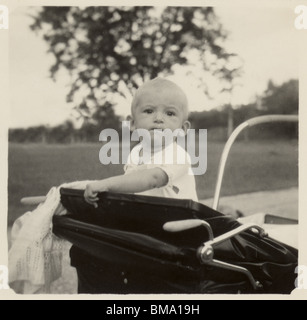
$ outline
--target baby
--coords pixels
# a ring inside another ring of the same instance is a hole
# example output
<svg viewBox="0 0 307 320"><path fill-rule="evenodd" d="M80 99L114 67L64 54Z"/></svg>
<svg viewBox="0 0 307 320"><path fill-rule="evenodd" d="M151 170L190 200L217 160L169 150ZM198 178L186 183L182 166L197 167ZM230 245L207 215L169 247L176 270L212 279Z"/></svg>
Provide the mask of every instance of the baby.
<svg viewBox="0 0 307 320"><path fill-rule="evenodd" d="M106 191L124 193L132 193L153 196L187 199L198 201L195 184L195 179L191 170L190 157L183 148L176 143L175 134L172 143L163 144L158 148L151 143L151 157L146 161L142 155L142 151L141 144L137 145L131 152L125 167L125 174L90 183L86 187L84 195L86 202L96 207L98 199L97 193ZM171 81L161 78L155 78L139 88L134 97L131 108L131 115L129 119L131 123L131 130L143 129L148 130L152 141L154 143L157 131L162 131L168 129L174 132L178 129L185 134L190 127L188 119L188 102L185 94L176 84ZM156 153L161 153L161 158L173 157L174 161L166 163L153 161L158 158ZM131 159L131 154L135 155L132 162ZM175 159L184 159L187 161L179 161ZM136 154L140 161L135 158Z"/></svg>

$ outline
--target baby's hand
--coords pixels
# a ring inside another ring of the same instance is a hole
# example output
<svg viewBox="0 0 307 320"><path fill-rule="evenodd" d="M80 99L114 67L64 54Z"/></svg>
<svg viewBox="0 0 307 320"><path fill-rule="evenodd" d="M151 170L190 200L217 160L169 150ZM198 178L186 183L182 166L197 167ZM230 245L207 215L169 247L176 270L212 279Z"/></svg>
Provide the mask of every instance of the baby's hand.
<svg viewBox="0 0 307 320"><path fill-rule="evenodd" d="M97 201L100 199L97 196L98 193L96 192L91 184L88 184L86 187L84 194L85 201L90 204L97 208L98 206Z"/></svg>

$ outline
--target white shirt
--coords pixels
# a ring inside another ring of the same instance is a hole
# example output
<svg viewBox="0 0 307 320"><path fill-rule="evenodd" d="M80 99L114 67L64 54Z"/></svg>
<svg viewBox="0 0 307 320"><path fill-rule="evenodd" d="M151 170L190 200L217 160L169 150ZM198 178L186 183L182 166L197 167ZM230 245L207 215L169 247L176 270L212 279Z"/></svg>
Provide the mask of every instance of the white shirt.
<svg viewBox="0 0 307 320"><path fill-rule="evenodd" d="M127 163L124 168L126 174L140 170L156 168L160 168L168 175L168 182L166 186L145 191L136 194L143 195L172 198L183 199L190 199L198 202L195 180L191 167L191 159L187 152L175 142L168 145L163 149L158 150L154 155L145 159L140 154L143 147L140 143L133 148L128 158Z"/></svg>

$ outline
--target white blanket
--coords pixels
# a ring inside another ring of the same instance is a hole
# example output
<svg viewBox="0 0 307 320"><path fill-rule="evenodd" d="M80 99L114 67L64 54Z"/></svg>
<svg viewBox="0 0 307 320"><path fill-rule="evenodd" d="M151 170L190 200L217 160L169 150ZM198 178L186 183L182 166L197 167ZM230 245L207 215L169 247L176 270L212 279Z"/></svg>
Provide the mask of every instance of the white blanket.
<svg viewBox="0 0 307 320"><path fill-rule="evenodd" d="M12 228L12 246L9 252L9 283L11 288L17 293L29 294L40 293L49 293L51 283L60 277L62 273L62 261L64 240L58 238L52 232L52 219L53 215L62 215L66 214L66 210L61 204L59 191L61 187L80 189L84 189L90 181L80 181L71 183L64 184L59 187L53 187L48 193L45 201L34 210L26 213L16 220Z"/></svg>

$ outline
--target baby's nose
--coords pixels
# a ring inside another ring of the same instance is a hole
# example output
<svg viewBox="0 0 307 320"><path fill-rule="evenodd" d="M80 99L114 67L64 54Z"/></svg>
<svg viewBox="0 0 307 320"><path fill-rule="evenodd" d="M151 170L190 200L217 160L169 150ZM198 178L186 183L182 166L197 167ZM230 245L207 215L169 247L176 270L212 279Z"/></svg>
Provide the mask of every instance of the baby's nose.
<svg viewBox="0 0 307 320"><path fill-rule="evenodd" d="M155 123L156 122L162 123L163 121L163 115L162 114L158 112L156 115L155 119Z"/></svg>

